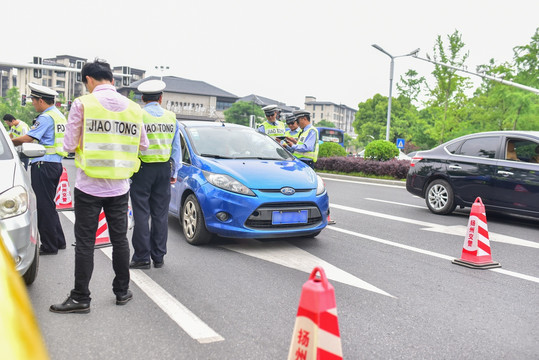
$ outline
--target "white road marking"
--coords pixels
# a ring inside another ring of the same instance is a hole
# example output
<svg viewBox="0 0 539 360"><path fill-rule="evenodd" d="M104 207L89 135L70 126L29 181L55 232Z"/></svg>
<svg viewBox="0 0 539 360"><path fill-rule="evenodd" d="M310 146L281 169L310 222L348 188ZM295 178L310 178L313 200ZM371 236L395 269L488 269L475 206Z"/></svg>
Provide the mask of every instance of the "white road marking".
<svg viewBox="0 0 539 360"><path fill-rule="evenodd" d="M405 187L399 185L381 184L382 183L368 182L356 181L352 180L338 179L325 177L321 176L323 180L328 180L333 181L350 183L359 184L370 185L374 186L389 187L394 188L405 189Z"/></svg>
<svg viewBox="0 0 539 360"><path fill-rule="evenodd" d="M369 198L365 198L365 200L367 200L379 202L386 203L403 206L410 207L418 208L423 209L426 207L422 206L421 206L409 204L396 202L379 199Z"/></svg>
<svg viewBox="0 0 539 360"><path fill-rule="evenodd" d="M351 207L332 203L330 203L330 208L334 209L338 209L361 214L383 218L390 220L403 222L420 226L420 230L429 231L465 237L467 226L465 225L458 225L448 226L412 219L381 213ZM539 249L539 243L501 234L496 233L489 231L489 240L495 242L506 243L508 244L522 246Z"/></svg>
<svg viewBox="0 0 539 360"><path fill-rule="evenodd" d="M237 244L224 245L221 247L237 252L287 267L305 272L310 274L315 266L321 266L324 270L328 278L342 283L377 293L395 298L395 297L384 291L364 281L305 251L284 241L261 242L251 239L245 240L237 239Z"/></svg>
<svg viewBox="0 0 539 360"><path fill-rule="evenodd" d="M217 333L193 313L148 276L141 270L130 270L131 280L171 318L175 322L192 338L196 340L200 343L210 343L224 340L224 338ZM112 247L106 247L99 249L108 257L112 260ZM61 212L74 224L75 218L74 212Z"/></svg>
<svg viewBox="0 0 539 360"><path fill-rule="evenodd" d="M422 254L431 256L451 261L456 258L449 256L442 254L406 245L375 237L368 235L355 232L343 229L333 226L329 226L325 228L327 229L339 232L373 241L387 245L396 247L415 252ZM487 269L487 270L496 272L510 276L516 277L525 280L534 282L539 283L539 278L503 269L497 268L495 269Z"/></svg>

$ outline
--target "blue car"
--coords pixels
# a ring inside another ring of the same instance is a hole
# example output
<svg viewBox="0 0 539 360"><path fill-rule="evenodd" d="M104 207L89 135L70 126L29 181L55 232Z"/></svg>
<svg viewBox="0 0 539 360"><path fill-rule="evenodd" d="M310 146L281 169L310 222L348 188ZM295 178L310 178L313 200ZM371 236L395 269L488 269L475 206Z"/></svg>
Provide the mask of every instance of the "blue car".
<svg viewBox="0 0 539 360"><path fill-rule="evenodd" d="M194 245L205 244L215 236L238 238L315 237L326 227L329 201L323 181L311 168L295 158L273 139L248 127L234 124L197 121L181 121L179 125L181 136L183 166L178 173L178 181L172 185L169 212L179 218L187 242Z"/></svg>

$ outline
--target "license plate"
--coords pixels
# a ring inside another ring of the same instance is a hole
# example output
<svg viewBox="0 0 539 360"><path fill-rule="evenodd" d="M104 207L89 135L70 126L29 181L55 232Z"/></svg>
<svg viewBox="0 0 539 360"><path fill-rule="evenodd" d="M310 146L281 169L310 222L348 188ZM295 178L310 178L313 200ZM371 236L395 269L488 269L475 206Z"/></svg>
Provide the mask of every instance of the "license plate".
<svg viewBox="0 0 539 360"><path fill-rule="evenodd" d="M273 211L272 216L272 224L276 225L281 224L288 224L307 223L308 219L308 210L302 210L298 211Z"/></svg>

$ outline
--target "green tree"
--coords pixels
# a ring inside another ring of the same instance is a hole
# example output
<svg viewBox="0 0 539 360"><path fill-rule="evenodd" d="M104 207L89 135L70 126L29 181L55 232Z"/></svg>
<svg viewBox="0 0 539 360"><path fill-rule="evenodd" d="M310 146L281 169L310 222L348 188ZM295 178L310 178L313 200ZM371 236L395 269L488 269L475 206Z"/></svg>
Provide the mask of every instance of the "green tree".
<svg viewBox="0 0 539 360"><path fill-rule="evenodd" d="M322 127L337 128L335 124L334 123L324 119L322 119L322 120L318 122L313 126L318 127Z"/></svg>
<svg viewBox="0 0 539 360"><path fill-rule="evenodd" d="M364 158L369 159L373 159L381 161L386 161L392 159L397 156L398 156L399 152L398 148L395 144L385 140L375 140L368 144L365 149Z"/></svg>
<svg viewBox="0 0 539 360"><path fill-rule="evenodd" d="M415 70L411 69L405 73L406 78L400 76L400 81L396 84L399 94L409 99L411 103L417 105L419 95L422 89L426 82L425 77L419 77L418 73Z"/></svg>
<svg viewBox="0 0 539 360"><path fill-rule="evenodd" d="M21 106L21 97L18 88L14 87L6 91L6 95L0 98L0 115L3 117L4 114L9 113L18 119L23 121L29 125L31 125L33 120L38 114L35 110L30 99L27 99L27 102L25 106Z"/></svg>
<svg viewBox="0 0 539 360"><path fill-rule="evenodd" d="M318 156L319 158L337 156L346 156L347 154L345 149L337 143L329 142L325 142L321 144L319 148L319 152Z"/></svg>
<svg viewBox="0 0 539 360"><path fill-rule="evenodd" d="M234 103L231 107L224 111L225 121L227 122L249 126L249 119L251 115L255 115L257 119L257 122L262 122L265 117L263 110L257 105L253 103L247 102L239 101Z"/></svg>

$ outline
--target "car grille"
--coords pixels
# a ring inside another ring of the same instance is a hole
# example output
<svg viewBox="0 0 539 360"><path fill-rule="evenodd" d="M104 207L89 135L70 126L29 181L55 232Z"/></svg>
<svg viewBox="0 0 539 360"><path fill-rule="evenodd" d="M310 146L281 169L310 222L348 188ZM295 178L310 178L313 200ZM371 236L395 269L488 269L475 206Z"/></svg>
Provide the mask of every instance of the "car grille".
<svg viewBox="0 0 539 360"><path fill-rule="evenodd" d="M280 193L281 191L281 189L259 189L260 192L269 193ZM313 190L314 189L295 189L296 194L297 193L304 192L309 192Z"/></svg>
<svg viewBox="0 0 539 360"><path fill-rule="evenodd" d="M289 203L268 203L261 206L251 214L245 223L245 227L256 229L276 229L299 228L308 228L317 225L322 222L322 216L316 204L308 202L291 202ZM272 224L272 215L273 211L283 211L281 210L291 211L308 210L308 218L307 223L291 224Z"/></svg>

